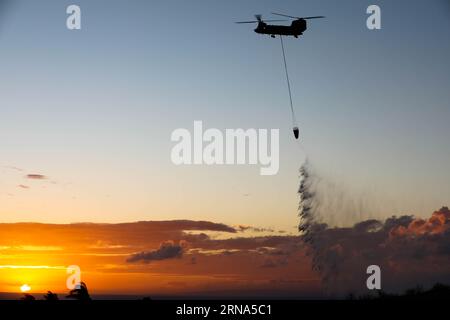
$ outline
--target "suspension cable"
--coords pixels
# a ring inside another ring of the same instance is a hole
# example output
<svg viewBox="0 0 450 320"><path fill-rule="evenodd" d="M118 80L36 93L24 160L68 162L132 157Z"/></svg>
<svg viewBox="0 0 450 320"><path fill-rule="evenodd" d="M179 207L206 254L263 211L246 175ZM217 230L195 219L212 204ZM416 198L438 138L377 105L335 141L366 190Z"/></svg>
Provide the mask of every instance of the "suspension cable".
<svg viewBox="0 0 450 320"><path fill-rule="evenodd" d="M290 105L292 116L293 124L295 127L297 123L294 111L292 98L290 82L287 66L285 52L283 40L282 35L280 35L281 46L282 48L283 58L286 76L286 79L289 93Z"/></svg>

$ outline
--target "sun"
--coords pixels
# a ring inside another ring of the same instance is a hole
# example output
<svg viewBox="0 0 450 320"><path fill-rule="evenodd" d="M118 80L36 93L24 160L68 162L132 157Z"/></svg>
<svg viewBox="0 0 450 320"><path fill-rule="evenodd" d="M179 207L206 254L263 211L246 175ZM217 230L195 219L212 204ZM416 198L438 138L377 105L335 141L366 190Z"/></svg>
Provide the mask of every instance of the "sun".
<svg viewBox="0 0 450 320"><path fill-rule="evenodd" d="M23 293L30 291L31 289L31 287L27 284L23 284L20 288L21 292L25 292Z"/></svg>

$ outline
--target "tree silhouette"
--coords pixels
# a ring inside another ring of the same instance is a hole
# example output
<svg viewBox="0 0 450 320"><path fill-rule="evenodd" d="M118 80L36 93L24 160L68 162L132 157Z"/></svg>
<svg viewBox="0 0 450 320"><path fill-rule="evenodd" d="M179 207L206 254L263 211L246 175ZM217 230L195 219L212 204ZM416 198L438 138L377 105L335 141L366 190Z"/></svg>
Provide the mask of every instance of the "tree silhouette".
<svg viewBox="0 0 450 320"><path fill-rule="evenodd" d="M29 294L24 294L24 296L19 300L26 301L34 301L35 299L35 297L33 295Z"/></svg>
<svg viewBox="0 0 450 320"><path fill-rule="evenodd" d="M366 294L361 296L357 297L353 294L349 295L346 299L353 300L355 299L360 300L409 300L432 299L450 299L450 286L439 283L436 283L433 287L427 290L424 290L423 287L419 286L418 287L406 290L403 294L395 294L387 293L381 290L377 292L377 295Z"/></svg>
<svg viewBox="0 0 450 320"><path fill-rule="evenodd" d="M91 299L90 295L89 294L88 289L85 283L83 282L81 282L79 286L79 288L76 288L70 291L69 295L66 296L67 298L79 300L84 301L90 301Z"/></svg>
<svg viewBox="0 0 450 320"><path fill-rule="evenodd" d="M47 294L44 295L44 300L50 301L54 301L59 300L58 295L50 291L48 291Z"/></svg>

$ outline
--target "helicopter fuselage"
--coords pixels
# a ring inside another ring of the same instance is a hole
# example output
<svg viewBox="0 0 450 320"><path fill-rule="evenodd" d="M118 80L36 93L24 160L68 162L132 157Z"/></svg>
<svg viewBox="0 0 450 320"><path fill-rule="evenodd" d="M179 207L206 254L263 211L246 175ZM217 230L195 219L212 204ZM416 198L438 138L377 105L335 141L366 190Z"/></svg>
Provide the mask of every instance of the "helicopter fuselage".
<svg viewBox="0 0 450 320"><path fill-rule="evenodd" d="M272 36L279 35L292 36L297 37L303 34L303 32L307 30L307 25L306 20L302 19L298 19L293 21L291 25L287 26L279 25L270 25L263 22L259 22L257 28L253 30L259 34L267 34Z"/></svg>

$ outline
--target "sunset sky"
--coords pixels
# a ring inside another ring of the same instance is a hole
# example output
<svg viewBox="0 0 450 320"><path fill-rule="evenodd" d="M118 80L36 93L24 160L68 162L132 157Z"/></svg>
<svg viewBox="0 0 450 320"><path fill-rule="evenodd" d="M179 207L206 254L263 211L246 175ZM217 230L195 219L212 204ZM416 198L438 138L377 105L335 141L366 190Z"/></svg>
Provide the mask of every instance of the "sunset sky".
<svg viewBox="0 0 450 320"><path fill-rule="evenodd" d="M364 219L406 215L427 219L439 208L450 205L450 89L450 5L445 1L376 1L382 9L382 30L371 31L366 28L366 9L373 1L258 1L122 1L0 0L0 292L16 292L25 283L35 292L50 290L65 292L66 266L81 265L84 279L96 294L110 293L167 295L248 290L248 294L293 294L310 297L321 294L320 276L311 270L311 261L297 236L299 168L307 156L328 193L343 194L338 204L322 217L330 226L350 227ZM194 120L202 120L206 128L280 128L280 172L273 176L259 176L259 166L175 166L170 159L172 131L178 128L192 129ZM298 16L326 15L326 19L311 21L302 39L285 39L295 107L303 142L294 141L279 40L253 33L254 25L236 25L234 21L251 20L256 12L271 19L270 11ZM82 9L82 30L70 31L66 28L66 6L76 2ZM150 253L151 259L128 260L139 252ZM177 254L159 259L166 251Z"/></svg>
<svg viewBox="0 0 450 320"><path fill-rule="evenodd" d="M28 284L34 293L49 290L66 293L66 267L71 264L79 265L82 272L82 280L86 282L94 294L136 294L156 296L197 294L224 295L240 290L242 294L263 296L276 291L285 296L302 293L306 296L318 295L318 276L311 271L311 266L304 257L304 251L300 249L300 242L297 237L287 237L275 231L271 232L246 230L208 222L174 221L170 222L146 222L116 225L83 224L79 225L0 225L1 234L0 245L1 252L0 259L1 291L14 292L24 283ZM140 259L132 254L152 249L159 253ZM180 251L161 250L161 244L180 249ZM266 236L254 238L259 234Z"/></svg>
<svg viewBox="0 0 450 320"><path fill-rule="evenodd" d="M351 227L341 228L323 228L315 234L314 251L297 236L289 236L278 230L259 229L246 226L230 226L213 222L184 220L139 222L118 224L97 224L89 223L64 225L27 223L0 224L0 292L18 292L21 286L25 284L30 287L30 293L41 293L49 290L60 293L66 293L67 266L76 264L81 268L81 277L88 285L92 294L99 296L109 294L122 296L131 295L158 297L250 297L313 298L334 297L365 288L366 267L375 263L383 268L383 289L387 292L397 292L420 285L425 288L438 282L450 283L450 235L450 209L442 208L423 219L407 216L391 218L384 222L373 220L362 221ZM321 273L313 271L313 266L321 265Z"/></svg>

